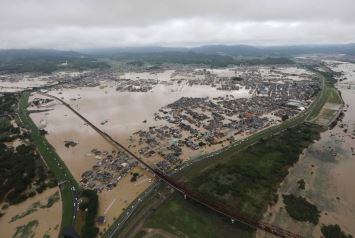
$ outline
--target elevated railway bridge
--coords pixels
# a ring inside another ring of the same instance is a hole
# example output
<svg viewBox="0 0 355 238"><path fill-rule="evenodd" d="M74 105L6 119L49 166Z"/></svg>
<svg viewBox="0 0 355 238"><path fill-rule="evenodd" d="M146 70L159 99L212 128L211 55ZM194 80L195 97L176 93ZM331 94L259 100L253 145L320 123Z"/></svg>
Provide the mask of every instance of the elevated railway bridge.
<svg viewBox="0 0 355 238"><path fill-rule="evenodd" d="M229 218L233 223L236 221L254 228L262 230L279 237L286 238L302 238L302 236L296 234L277 226L267 223L250 219L244 216L223 204L215 201L211 201L207 199L199 193L188 188L183 184L179 183L161 171L153 167L134 154L124 146L120 143L114 139L108 134L97 127L67 103L61 99L55 96L44 93L39 93L45 96L52 98L60 102L70 110L84 121L97 132L106 140L117 148L124 151L135 159L154 174L157 177L163 181L178 192L182 193L185 198L189 198L197 203L202 205L224 216Z"/></svg>

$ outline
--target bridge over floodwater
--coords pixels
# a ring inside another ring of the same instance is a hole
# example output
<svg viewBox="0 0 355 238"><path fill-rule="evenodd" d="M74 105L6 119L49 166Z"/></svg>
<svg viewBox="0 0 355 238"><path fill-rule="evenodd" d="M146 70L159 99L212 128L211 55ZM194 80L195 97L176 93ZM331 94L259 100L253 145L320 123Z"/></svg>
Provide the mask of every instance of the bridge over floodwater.
<svg viewBox="0 0 355 238"><path fill-rule="evenodd" d="M153 167L141 159L120 143L114 139L108 134L97 127L67 103L61 99L55 96L44 93L39 93L45 96L52 98L60 102L70 110L84 121L92 128L97 132L106 140L117 148L124 151L138 161L142 165L152 172L157 177L163 181L178 192L182 193L185 198L188 198L203 206L212 210L224 216L229 218L233 223L236 221L254 228L262 230L279 237L286 238L302 238L302 236L296 234L277 226L267 223L250 219L242 215L238 212L223 204L216 201L211 201L207 199L201 194L197 192L192 190L181 183L179 183L172 178L156 168Z"/></svg>

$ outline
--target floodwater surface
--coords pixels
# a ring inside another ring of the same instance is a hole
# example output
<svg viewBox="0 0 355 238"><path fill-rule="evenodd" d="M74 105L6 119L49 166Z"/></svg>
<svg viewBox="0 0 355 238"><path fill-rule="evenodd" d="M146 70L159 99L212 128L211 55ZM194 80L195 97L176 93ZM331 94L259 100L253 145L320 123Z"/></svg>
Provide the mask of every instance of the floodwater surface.
<svg viewBox="0 0 355 238"><path fill-rule="evenodd" d="M338 224L345 233L355 236L355 188L354 184L355 178L355 155L354 151L355 145L355 90L342 86L338 86L345 103L344 113L345 115L343 119L336 127L321 134L321 138L304 151L298 161L280 186L278 193L279 197L277 204L269 208L264 217L264 221L281 227L292 232L300 234L305 237L321 237L321 233L320 229L322 225ZM293 219L287 214L282 199L282 194L293 194L303 196L310 202L317 206L321 213L319 222L316 226L308 222L300 222ZM335 69L339 71L344 71L348 82L355 81L353 72L355 65L349 66L349 64L341 64ZM297 183L300 179L304 180L306 185L304 190L300 190ZM257 231L257 237L274 237L261 231ZM346 72L350 70L350 75Z"/></svg>

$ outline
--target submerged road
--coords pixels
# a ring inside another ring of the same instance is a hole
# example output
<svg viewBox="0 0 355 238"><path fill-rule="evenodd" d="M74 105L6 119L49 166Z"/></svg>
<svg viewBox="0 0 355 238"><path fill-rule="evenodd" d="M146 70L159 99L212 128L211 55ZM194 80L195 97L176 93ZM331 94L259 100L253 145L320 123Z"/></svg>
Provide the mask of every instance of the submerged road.
<svg viewBox="0 0 355 238"><path fill-rule="evenodd" d="M117 148L122 150L131 156L157 176L161 180L168 184L168 185L184 195L185 198L189 198L202 205L218 213L231 219L232 223L236 221L257 229L263 230L276 236L286 238L301 238L302 236L298 235L286 230L268 223L253 220L245 217L241 215L238 211L234 211L225 205L218 202L212 202L208 200L203 196L197 192L193 191L182 184L177 182L159 170L153 167L145 162L140 158L134 154L124 146L114 139L108 134L97 127L67 103L61 99L55 96L44 93L39 93L45 96L52 98L60 102L74 113L84 121L97 132L106 140Z"/></svg>

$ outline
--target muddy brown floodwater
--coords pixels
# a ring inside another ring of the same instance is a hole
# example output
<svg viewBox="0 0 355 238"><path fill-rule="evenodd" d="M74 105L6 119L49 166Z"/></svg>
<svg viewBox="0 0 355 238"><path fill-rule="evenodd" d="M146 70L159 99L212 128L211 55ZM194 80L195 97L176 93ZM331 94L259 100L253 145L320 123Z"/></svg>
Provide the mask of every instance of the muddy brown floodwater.
<svg viewBox="0 0 355 238"><path fill-rule="evenodd" d="M32 113L31 117L38 126L44 128L48 133L46 137L69 169L77 181L81 181L81 174L92 167L98 161L90 151L94 148L102 151L106 151L110 152L116 149L99 135L99 134L86 124L76 115L63 105L57 103L54 110L48 112ZM116 219L130 203L151 184L149 181L153 177L148 173L138 167L132 172L137 172L142 175L135 183L130 182L130 175L124 177L115 188L109 191L104 190L99 197L99 215L105 215L106 219L106 226L100 226L100 230L111 225L115 217ZM76 146L67 148L63 142L67 140L79 141ZM34 97L39 97L39 95L31 96L30 100Z"/></svg>
<svg viewBox="0 0 355 238"><path fill-rule="evenodd" d="M157 85L152 92L117 92L114 86L108 82L103 82L101 87L91 87L67 89L51 91L50 94L61 97L98 127L112 136L126 146L130 144L129 137L135 131L163 123L154 121L154 113L164 106L184 96L189 97L216 97L228 94L237 97L250 97L249 91L242 89L231 92L217 90L208 86L199 85L192 87L187 86ZM63 105L56 102L50 104L47 109L53 109L48 111L31 113L31 117L38 127L45 129L48 133L46 137L67 166L77 181L81 181L81 175L92 167L97 162L97 158L91 153L92 149L111 152L116 149L85 123L76 115ZM107 228L124 210L135 198L151 185L153 178L151 174L138 167L132 172L137 172L142 175L136 182L132 183L129 175L120 180L115 188L110 191L104 190L99 194L99 215L105 215L107 223L99 229ZM63 142L68 140L79 142L76 146L67 148ZM46 98L39 94L35 94L30 97L30 102L35 98ZM148 120L144 124L142 120Z"/></svg>
<svg viewBox="0 0 355 238"><path fill-rule="evenodd" d="M59 188L46 189L43 193L42 193L28 199L20 204L11 206L4 211L6 211L5 215L0 218L0 224L1 230L0 237L13 237L16 232L17 228L25 225L32 221L38 221L38 225L33 227L32 227L31 231L36 235L33 237L44 237L45 233L51 237L57 237L59 233L59 229L61 221L62 215L62 205L60 200L56 202L49 208L38 208L30 212L33 208L34 204L39 202L43 205L47 204L48 198L53 195L57 193L59 197ZM22 236L19 235L16 237L31 237L29 233L23 233ZM16 216L22 216L22 218L16 219L12 219ZM24 215L27 211L28 215Z"/></svg>
<svg viewBox="0 0 355 238"><path fill-rule="evenodd" d="M343 120L336 127L321 134L321 139L303 151L299 161L290 170L289 174L280 186L278 193L279 197L277 204L269 208L265 214L263 220L299 234L305 237L322 237L320 229L322 225L338 224L345 233L355 236L355 188L354 184L355 178L355 155L353 151L355 147L355 89L350 89L339 86L345 105L344 111L345 115ZM315 226L308 222L300 222L293 219L287 214L282 199L282 194L291 194L300 195L304 197L310 202L316 205L321 212L319 223ZM299 190L297 181L304 178L305 184L305 190ZM274 237L261 231L257 231L257 237Z"/></svg>
<svg viewBox="0 0 355 238"><path fill-rule="evenodd" d="M51 91L50 93L58 97L62 97L81 113L87 117L93 123L119 140L127 146L129 136L136 131L152 126L162 124L162 121L154 121L154 113L164 106L177 100L182 97L216 97L228 95L232 95L235 97L250 97L248 90L242 89L235 91L224 91L218 90L209 86L201 85L191 87L186 85L182 86L171 85L157 85L151 92L117 92L113 86L109 86L101 89L97 87L89 88L84 88L66 89L62 91ZM141 123L146 119L147 123ZM107 123L101 124L107 120Z"/></svg>
<svg viewBox="0 0 355 238"><path fill-rule="evenodd" d="M161 82L147 92L140 92L116 91L117 86L114 81L101 81L99 87L91 87L63 88L49 91L50 94L63 99L95 125L138 155L139 148L130 139L133 133L154 126L160 126L167 122L154 120L154 114L161 108L183 97L211 98L231 96L235 98L248 98L252 96L251 91L241 87L237 90L223 91L209 85L190 85L183 83L177 83L171 79L173 71L165 71L157 74L143 73L127 73L121 77L133 79L157 79ZM98 159L91 153L92 149L110 152L116 149L66 107L56 102L52 102L47 105L47 111L31 113L31 117L39 128L43 128L49 133L45 136L65 163L77 181L81 181L81 175L95 165ZM110 191L104 190L99 194L99 215L105 215L107 222L104 226L100 227L101 231L112 223L137 196L150 186L153 178L149 172L143 171L138 165L133 172L138 172L141 176L136 182L132 183L129 175L121 179L115 188ZM181 157L185 160L217 150L228 144L224 143L194 151L184 146ZM231 77L236 73L232 70L223 69L212 71L220 76ZM66 147L64 141L74 141L79 143L73 147ZM155 164L156 160L161 158L157 156L146 159L148 163ZM249 135L241 132L235 139L241 139ZM30 101L37 97L46 97L37 93L31 96ZM271 118L273 115L264 115ZM185 78L185 75L177 76ZM31 108L36 110L39 108Z"/></svg>

